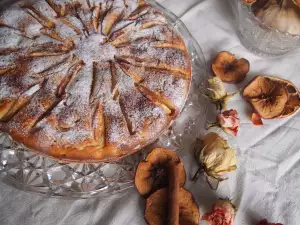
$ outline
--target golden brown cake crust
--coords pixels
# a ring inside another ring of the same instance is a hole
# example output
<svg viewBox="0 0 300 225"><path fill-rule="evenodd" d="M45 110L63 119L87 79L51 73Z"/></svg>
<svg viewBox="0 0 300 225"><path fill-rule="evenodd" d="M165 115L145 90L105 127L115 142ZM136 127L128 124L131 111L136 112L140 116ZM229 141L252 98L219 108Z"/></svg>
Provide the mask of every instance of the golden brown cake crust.
<svg viewBox="0 0 300 225"><path fill-rule="evenodd" d="M135 152L156 139L167 128L180 112L188 93L191 77L191 62L184 41L162 14L142 0L26 0L4 11L0 16L0 130L6 132L16 141L45 155L66 161L113 161Z"/></svg>

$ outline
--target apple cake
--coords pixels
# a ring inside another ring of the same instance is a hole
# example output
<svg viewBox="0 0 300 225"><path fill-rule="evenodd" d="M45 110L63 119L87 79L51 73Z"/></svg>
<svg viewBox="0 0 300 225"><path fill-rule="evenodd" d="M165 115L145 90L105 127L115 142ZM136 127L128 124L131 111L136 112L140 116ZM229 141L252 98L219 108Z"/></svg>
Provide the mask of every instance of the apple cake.
<svg viewBox="0 0 300 225"><path fill-rule="evenodd" d="M20 2L1 12L0 23L0 130L10 135L12 139L35 151L60 160L85 162L96 161L113 161L135 152L156 139L167 129L183 107L189 89L191 78L191 61L184 41L164 15L158 10L143 0L29 0Z"/></svg>

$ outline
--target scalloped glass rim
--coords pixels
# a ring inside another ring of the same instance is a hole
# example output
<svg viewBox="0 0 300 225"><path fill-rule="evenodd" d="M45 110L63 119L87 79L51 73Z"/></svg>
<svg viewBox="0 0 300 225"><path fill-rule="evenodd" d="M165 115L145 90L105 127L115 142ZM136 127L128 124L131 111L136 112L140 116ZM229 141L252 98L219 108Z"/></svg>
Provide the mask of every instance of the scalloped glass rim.
<svg viewBox="0 0 300 225"><path fill-rule="evenodd" d="M259 18L255 16L253 12L250 10L248 9L252 7L250 6L248 6L241 1L243 0L238 0L242 6L244 8L242 9L247 9L247 12L251 18L252 19L259 23L260 24L264 26L264 28L271 30L269 31L274 31L285 35L288 36L295 38L299 38L300 40L300 35L291 34L288 32L283 32L267 24Z"/></svg>
<svg viewBox="0 0 300 225"><path fill-rule="evenodd" d="M0 179L7 184L21 190L51 197L78 198L105 197L122 192L134 186L133 180L136 166L140 160L144 159L150 148L157 147L170 147L176 150L182 150L184 144L184 139L196 139L195 131L200 132L205 128L205 117L207 110L207 100L200 94L200 87L204 86L207 79L207 75L205 59L201 49L197 42L192 36L182 21L154 0L145 0L151 5L159 10L169 19L170 23L180 34L186 43L192 63L192 78L189 93L184 107L170 129L166 133L161 135L160 139L155 143L134 154L121 159L120 161L108 163L103 162L99 163L86 163L70 162L72 163L61 162L27 149L23 146L12 141L8 135L0 132Z"/></svg>

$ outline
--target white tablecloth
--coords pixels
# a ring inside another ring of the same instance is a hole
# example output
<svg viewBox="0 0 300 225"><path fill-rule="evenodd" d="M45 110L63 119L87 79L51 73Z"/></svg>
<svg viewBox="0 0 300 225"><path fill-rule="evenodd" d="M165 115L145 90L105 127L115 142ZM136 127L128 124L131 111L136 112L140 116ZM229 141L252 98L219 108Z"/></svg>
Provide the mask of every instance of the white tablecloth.
<svg viewBox="0 0 300 225"><path fill-rule="evenodd" d="M230 101L230 107L237 109L240 113L242 125L237 141L238 147L238 170L230 175L230 179L222 183L218 191L214 192L201 179L195 184L188 182L185 187L192 191L199 205L201 214L208 210L218 197L230 197L238 208L234 225L254 225L260 218L267 218L271 221L280 222L286 225L300 225L300 113L288 119L273 121L267 121L264 127L259 128L253 127L247 115L249 106L238 96ZM0 225L7 225L107 225L141 225L146 224L144 220L144 199L140 197L134 188L123 194L103 199L73 200L52 199L23 192L8 186L0 182ZM159 0L163 5L181 18L202 48L209 65L211 60L218 51L225 50L230 51L249 60L251 65L251 71L246 81L238 86L228 85L228 90L235 90L244 85L256 74L265 74L278 75L290 80L300 87L300 76L299 51L294 51L283 57L266 59L255 56L242 47L236 32L234 21L235 16L229 5L228 0ZM196 171L196 165L190 154L182 157L189 177Z"/></svg>

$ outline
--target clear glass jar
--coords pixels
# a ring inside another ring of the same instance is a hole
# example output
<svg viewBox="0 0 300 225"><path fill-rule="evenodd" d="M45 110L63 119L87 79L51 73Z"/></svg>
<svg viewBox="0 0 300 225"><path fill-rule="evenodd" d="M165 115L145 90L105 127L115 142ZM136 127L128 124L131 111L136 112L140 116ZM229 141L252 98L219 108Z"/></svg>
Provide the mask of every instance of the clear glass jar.
<svg viewBox="0 0 300 225"><path fill-rule="evenodd" d="M281 55L287 52L300 47L300 36L296 35L292 35L288 33L282 32L274 28L267 25L254 15L250 7L246 6L241 0L236 0L235 5L237 16L238 35L239 35L242 44L247 48L253 52L260 55L270 55L272 56Z"/></svg>

